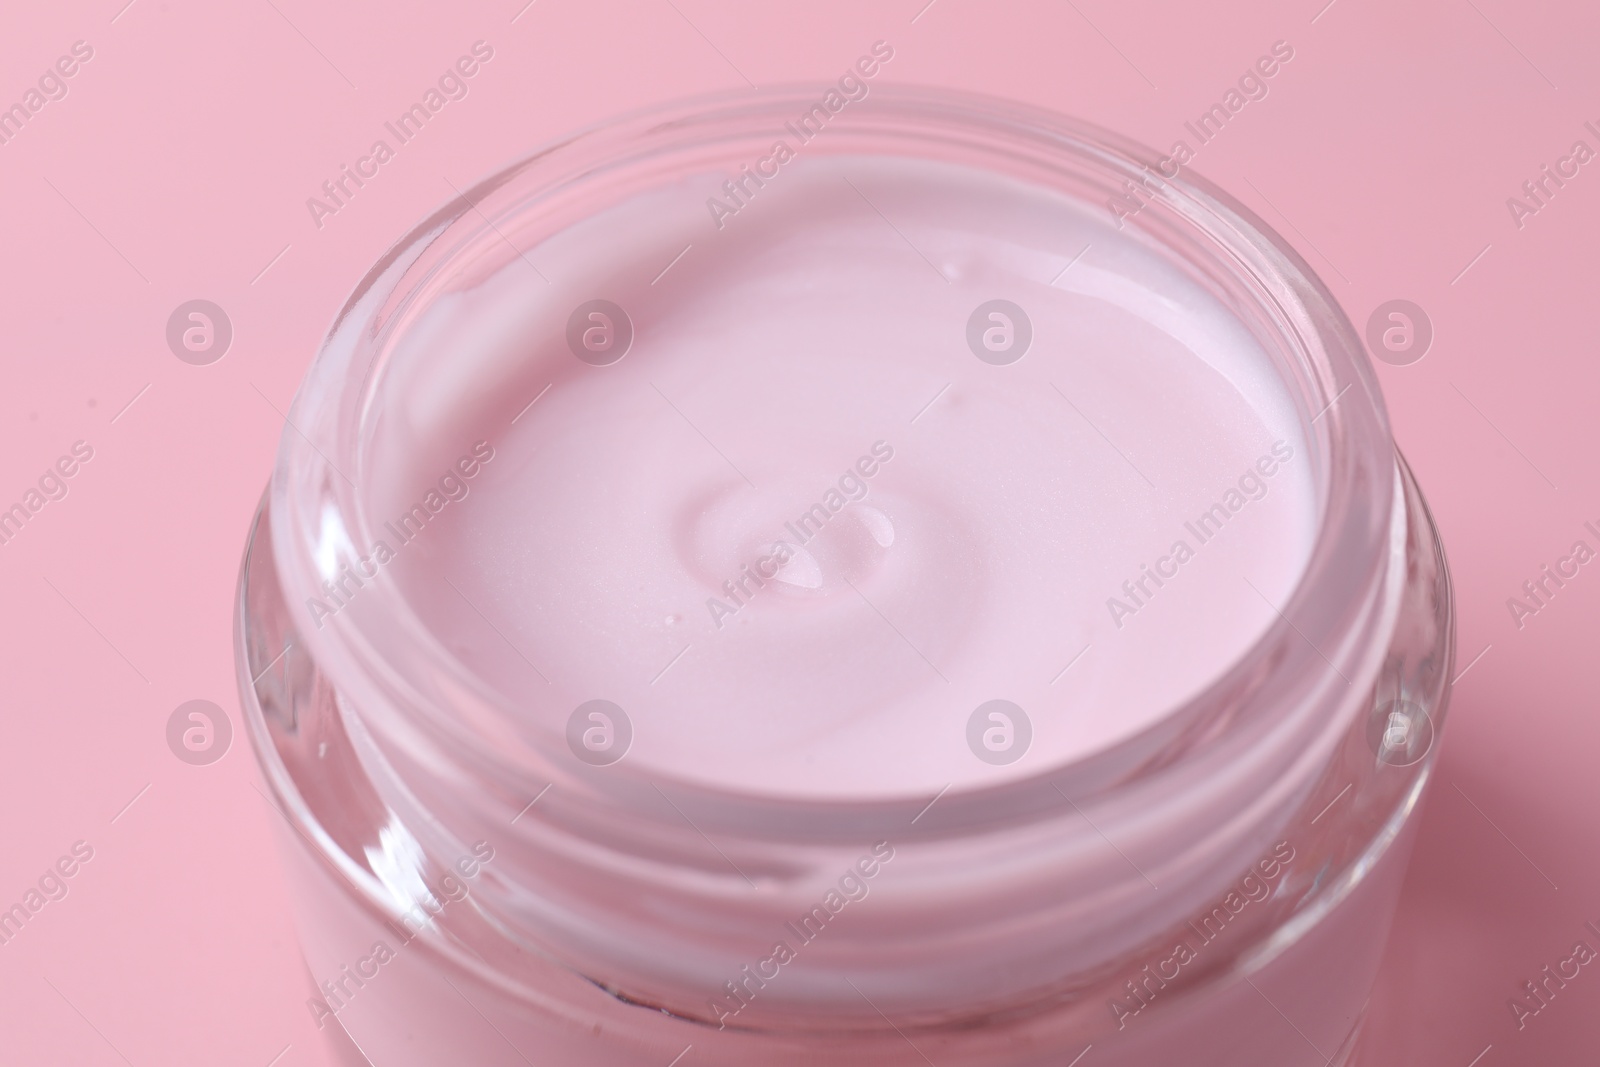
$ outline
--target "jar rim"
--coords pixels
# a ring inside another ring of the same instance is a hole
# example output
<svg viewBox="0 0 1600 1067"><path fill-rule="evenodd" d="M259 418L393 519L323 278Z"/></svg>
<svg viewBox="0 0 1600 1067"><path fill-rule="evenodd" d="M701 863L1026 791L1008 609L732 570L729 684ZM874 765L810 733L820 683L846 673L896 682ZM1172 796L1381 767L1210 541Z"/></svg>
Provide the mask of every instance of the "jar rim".
<svg viewBox="0 0 1600 1067"><path fill-rule="evenodd" d="M1084 169L1103 185L1132 180L1146 190L1150 206L1126 223L1232 286L1298 361L1293 393L1319 473L1318 517L1310 554L1276 620L1239 659L1145 730L1068 764L1044 766L1023 778L960 790L943 800L939 833L962 833L1059 807L1061 793L1085 797L1197 759L1233 759L1277 709L1307 700L1309 679L1357 662L1374 648L1391 539L1395 455L1381 396L1358 336L1324 282L1280 235L1222 190L1187 169L1168 179L1158 154L1121 136L1042 109L951 90L881 85L856 106L837 143L889 128L906 140L1003 146ZM270 487L275 550L296 625L324 670L373 732L422 760L446 759L493 777L559 781L617 808L636 809L667 776L635 774L625 760L598 776L563 759L560 738L514 753L461 724L459 714L470 704L478 723L513 709L444 646L397 589L379 584L370 596L385 607L383 633L359 626L348 613L319 623L309 611L331 525L368 544L373 524L355 483L367 462L362 429L391 347L432 282L452 271L502 216L535 206L553 191L701 146L767 132L773 119L817 98L816 85L714 93L636 111L549 142L453 198L389 249L341 308L293 404ZM817 842L855 836L878 822L901 825L926 796L822 800L716 789L692 781L670 781L686 811L718 829Z"/></svg>

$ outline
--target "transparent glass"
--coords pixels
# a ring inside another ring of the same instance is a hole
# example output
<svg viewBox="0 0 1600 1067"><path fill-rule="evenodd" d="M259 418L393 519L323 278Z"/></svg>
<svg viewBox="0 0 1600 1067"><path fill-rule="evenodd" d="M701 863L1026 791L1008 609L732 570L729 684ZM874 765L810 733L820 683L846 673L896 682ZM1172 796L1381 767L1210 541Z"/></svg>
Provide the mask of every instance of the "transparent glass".
<svg viewBox="0 0 1600 1067"><path fill-rule="evenodd" d="M958 163L1098 208L1138 181L1150 202L1119 229L1210 296L1263 350L1292 405L1315 492L1315 528L1304 567L1258 639L1150 725L1091 751L956 788L812 796L726 784L634 759L599 766L573 756L560 694L508 686L456 649L406 581L340 578L383 533L399 425L439 364L521 407L542 379L516 362L474 363L422 328L428 313L520 259L546 239L629 198L770 157L773 131L817 101L816 89L699 99L604 124L548 146L466 192L401 240L354 290L302 386L244 559L237 620L239 677L249 731L278 807L319 1025L342 1032L375 1067L441 1063L644 1064L1068 1064L1091 1048L1094 1064L1321 1064L1350 1061L1405 864L1414 810L1437 753L1454 650L1450 590L1441 544L1416 486L1394 447L1373 372L1343 311L1302 260L1244 207L1192 175L1151 182L1155 153L1064 117L972 96L877 87L805 149L812 156ZM835 938L794 927L836 885L869 897Z"/></svg>

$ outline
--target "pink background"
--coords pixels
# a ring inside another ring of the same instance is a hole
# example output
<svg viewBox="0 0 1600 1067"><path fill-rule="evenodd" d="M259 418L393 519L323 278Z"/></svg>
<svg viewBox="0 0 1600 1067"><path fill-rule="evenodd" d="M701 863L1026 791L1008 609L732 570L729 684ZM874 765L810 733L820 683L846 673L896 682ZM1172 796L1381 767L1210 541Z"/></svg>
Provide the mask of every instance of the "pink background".
<svg viewBox="0 0 1600 1067"><path fill-rule="evenodd" d="M1600 7L1547 0L1334 0L1207 0L1017 0L873 0L544 0L410 4L168 0L76 0L23 16L13 4L0 35L0 106L17 99L80 38L95 55L0 153L4 350L0 394L0 506L8 506L80 438L95 456L0 554L5 731L0 749L0 908L9 907L78 839L95 849L63 900L48 904L0 953L0 1063L313 1065L332 1063L313 1026L265 804L238 722L230 638L234 583L247 523L263 486L289 401L332 313L387 244L469 182L563 130L663 98L739 85L831 78L880 37L897 49L881 77L1002 94L1084 116L1164 149L1277 39L1291 42L1296 56L1194 162L1286 235L1327 280L1360 328L1378 303L1403 296L1428 310L1437 338L1421 363L1379 369L1396 428L1444 531L1458 593L1461 677L1437 779L1372 1013L1364 1064L1410 1067L1589 1063L1600 1048L1600 967L1588 967L1519 1032L1506 1000L1600 923L1600 732L1593 717L1600 566L1589 566L1519 631L1505 601L1600 519L1593 320L1600 163L1589 165L1519 230L1505 200L1600 122ZM336 216L315 228L304 202L479 38L496 49L464 100L452 103ZM167 715L195 697L219 702L235 722L234 748L213 766L186 766L165 745ZM163 326L178 303L203 296L227 309L236 337L220 363L191 367L167 350Z"/></svg>

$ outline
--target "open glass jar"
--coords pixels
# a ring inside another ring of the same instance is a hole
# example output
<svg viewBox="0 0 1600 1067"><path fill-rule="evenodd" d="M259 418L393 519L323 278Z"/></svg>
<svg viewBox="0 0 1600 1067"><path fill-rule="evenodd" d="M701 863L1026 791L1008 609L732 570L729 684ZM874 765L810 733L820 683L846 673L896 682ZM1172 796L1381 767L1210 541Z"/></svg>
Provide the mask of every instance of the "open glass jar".
<svg viewBox="0 0 1600 1067"><path fill-rule="evenodd" d="M391 249L342 309L297 398L244 560L238 607L238 669L247 723L282 823L319 1026L344 1030L371 1063L1041 1065L1077 1062L1307 1065L1349 1061L1398 890L1415 807L1437 750L1454 645L1448 579L1436 531L1391 438L1373 373L1342 310L1305 264L1252 214L1206 183L1105 131L1005 102L871 85L865 65L835 88L710 97L608 123L549 145L455 199Z"/></svg>

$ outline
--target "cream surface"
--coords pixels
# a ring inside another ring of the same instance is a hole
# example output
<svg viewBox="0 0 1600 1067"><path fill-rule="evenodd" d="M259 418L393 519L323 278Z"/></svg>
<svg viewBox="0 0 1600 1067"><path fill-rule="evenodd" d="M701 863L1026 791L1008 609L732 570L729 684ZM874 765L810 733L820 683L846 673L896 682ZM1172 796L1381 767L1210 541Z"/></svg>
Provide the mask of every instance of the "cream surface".
<svg viewBox="0 0 1600 1067"><path fill-rule="evenodd" d="M388 456L371 492L374 531L396 550L388 572L448 648L515 700L529 721L560 738L575 707L602 698L626 711L636 769L757 793L814 797L913 796L986 785L1076 761L1150 726L1219 675L1271 625L1307 561L1316 513L1315 481L1291 400L1256 340L1217 300L1097 212L1036 187L943 163L819 156L794 160L719 230L705 206L722 174L631 198L530 246L501 270L439 298L408 330L406 386L375 446ZM591 366L568 349L567 319L580 304L600 297L625 309L635 336L620 362ZM407 510L479 439L493 448L463 492L403 546L378 524ZM992 299L1021 307L1033 334L1023 357L1004 364L980 358L969 343L969 318ZM1022 709L1028 726L987 718L969 730L976 708L999 699Z"/></svg>

